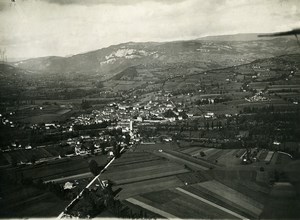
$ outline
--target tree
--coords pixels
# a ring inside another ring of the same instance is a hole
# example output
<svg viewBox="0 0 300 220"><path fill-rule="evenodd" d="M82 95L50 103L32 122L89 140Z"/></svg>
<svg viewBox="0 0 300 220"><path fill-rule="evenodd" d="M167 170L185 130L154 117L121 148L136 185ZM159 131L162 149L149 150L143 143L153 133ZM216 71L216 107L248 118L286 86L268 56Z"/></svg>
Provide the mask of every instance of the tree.
<svg viewBox="0 0 300 220"><path fill-rule="evenodd" d="M103 88L104 86L102 81L98 81L97 83L96 81L96 87L99 88Z"/></svg>
<svg viewBox="0 0 300 220"><path fill-rule="evenodd" d="M32 185L33 184L33 180L32 177L25 177L27 178L23 178L21 181L22 184L25 185Z"/></svg>
<svg viewBox="0 0 300 220"><path fill-rule="evenodd" d="M113 152L115 157L118 158L120 155L120 145L115 142L113 144Z"/></svg>
<svg viewBox="0 0 300 220"><path fill-rule="evenodd" d="M95 211L94 204L93 204L88 191L84 191L83 194L83 199L81 199L74 209L79 213L79 217L83 217L86 218L91 215Z"/></svg>
<svg viewBox="0 0 300 220"><path fill-rule="evenodd" d="M106 146L104 145L107 143L101 143L100 145L102 154L105 155L106 153L106 149L105 151Z"/></svg>
<svg viewBox="0 0 300 220"><path fill-rule="evenodd" d="M96 175L95 176L99 174L99 169L98 164L95 160L91 160L89 164L90 172L94 174L92 175Z"/></svg>
<svg viewBox="0 0 300 220"><path fill-rule="evenodd" d="M37 156L36 155L32 155L30 161L33 165L36 161L37 159Z"/></svg>
<svg viewBox="0 0 300 220"><path fill-rule="evenodd" d="M209 131L209 122L206 122L205 126L207 131L208 129Z"/></svg>
<svg viewBox="0 0 300 220"><path fill-rule="evenodd" d="M218 121L218 129L220 130L222 127L222 122L220 121Z"/></svg>
<svg viewBox="0 0 300 220"><path fill-rule="evenodd" d="M83 109L87 109L91 107L91 104L86 100L82 100L81 107Z"/></svg>
<svg viewBox="0 0 300 220"><path fill-rule="evenodd" d="M12 157L11 161L11 165L14 167L16 167L18 162L16 159L17 158Z"/></svg>
<svg viewBox="0 0 300 220"><path fill-rule="evenodd" d="M169 109L170 110L167 110L164 114L163 112L164 117L169 118L176 117L177 119L177 116L173 111Z"/></svg>
<svg viewBox="0 0 300 220"><path fill-rule="evenodd" d="M95 147L93 143L91 144L90 144L89 148L91 152L92 155L96 154L95 153Z"/></svg>
<svg viewBox="0 0 300 220"><path fill-rule="evenodd" d="M125 135L125 141L124 139L125 144L129 145L130 140L130 136L127 132Z"/></svg>

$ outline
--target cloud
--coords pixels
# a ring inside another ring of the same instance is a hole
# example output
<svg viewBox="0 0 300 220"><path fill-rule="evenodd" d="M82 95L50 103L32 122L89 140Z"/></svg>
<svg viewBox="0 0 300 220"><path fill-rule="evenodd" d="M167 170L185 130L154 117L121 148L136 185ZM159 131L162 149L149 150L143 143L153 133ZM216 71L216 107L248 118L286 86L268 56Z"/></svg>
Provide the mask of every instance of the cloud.
<svg viewBox="0 0 300 220"><path fill-rule="evenodd" d="M15 3L10 0L0 0L0 11L2 11L10 9L15 7L18 5L23 5L27 4L34 5L39 4L39 2L45 2L49 4L65 6L72 5L92 6L99 5L114 5L118 6L127 5L133 5L140 4L146 2L157 2L155 3L170 5L175 4L181 2L188 1L186 0L15 0Z"/></svg>
<svg viewBox="0 0 300 220"><path fill-rule="evenodd" d="M84 1L80 0L44 0L42 1L46 1L52 4L67 5L71 4L86 5L93 5L104 4L119 5L123 5L138 4L138 3L150 1L157 2L165 4L174 4L178 2L184 1L186 0L88 0Z"/></svg>
<svg viewBox="0 0 300 220"><path fill-rule="evenodd" d="M16 0L17 4L11 6L8 0L4 7L1 0L0 5L3 9L0 14L0 48L6 48L9 57L34 57L52 55L69 55L94 50L114 44L131 41L166 41L198 38L205 35L213 35L252 32L271 32L288 30L300 26L299 15L300 1L293 0L282 3L278 0L193 0L172 0L168 1L150 0L95 0L83 1L71 0L67 1L49 0Z"/></svg>
<svg viewBox="0 0 300 220"><path fill-rule="evenodd" d="M9 1L0 1L0 11L1 11L5 10L12 6L13 3Z"/></svg>

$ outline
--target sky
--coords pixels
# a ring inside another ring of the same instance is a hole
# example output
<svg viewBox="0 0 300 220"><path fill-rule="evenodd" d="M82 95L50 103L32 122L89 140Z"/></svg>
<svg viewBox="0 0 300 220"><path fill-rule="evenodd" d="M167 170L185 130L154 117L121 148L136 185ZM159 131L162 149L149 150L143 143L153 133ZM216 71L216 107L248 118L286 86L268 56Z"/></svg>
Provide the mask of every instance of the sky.
<svg viewBox="0 0 300 220"><path fill-rule="evenodd" d="M204 36L243 33L261 33L285 31L300 27L300 0L294 0L14 0L0 0L0 51L4 51L9 61L23 59L46 56L68 56L98 49L112 45L131 41L136 42L186 40L198 38Z"/></svg>

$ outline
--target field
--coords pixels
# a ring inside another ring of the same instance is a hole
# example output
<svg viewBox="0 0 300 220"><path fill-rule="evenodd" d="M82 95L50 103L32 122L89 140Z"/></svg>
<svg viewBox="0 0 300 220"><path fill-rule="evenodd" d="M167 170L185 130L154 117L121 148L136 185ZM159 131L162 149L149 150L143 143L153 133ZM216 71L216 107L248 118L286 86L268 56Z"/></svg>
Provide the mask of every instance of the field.
<svg viewBox="0 0 300 220"><path fill-rule="evenodd" d="M156 161L162 159L153 154L148 152L125 152L122 156L115 161L111 166L110 169L116 167L120 167L116 169L121 169L124 165L131 164L137 164L141 165L143 162L152 161Z"/></svg>
<svg viewBox="0 0 300 220"><path fill-rule="evenodd" d="M216 169L212 170L211 173L212 177L218 180L226 180L249 181L256 181L259 167L249 166L239 165L241 166L233 167L223 167Z"/></svg>
<svg viewBox="0 0 300 220"><path fill-rule="evenodd" d="M43 148L32 149L24 150L24 149L6 152L3 153L3 156L9 161L13 160L18 161L27 162L31 161L32 157L35 157L37 160L42 158L46 158L57 157L59 154L59 152L52 147L41 147Z"/></svg>
<svg viewBox="0 0 300 220"><path fill-rule="evenodd" d="M205 181L200 183L169 189L146 193L126 199L126 201L133 203L158 214L164 217L191 218L191 219L198 218L215 218L219 219L230 218L228 219L257 217L262 213L263 206L261 203L232 189L221 183L216 181Z"/></svg>
<svg viewBox="0 0 300 220"><path fill-rule="evenodd" d="M31 178L34 180L38 180L40 179L44 181L54 180L54 179L66 177L71 176L78 174L88 173L90 174L89 164L89 160L94 159L98 164L103 166L106 162L106 156L94 156L96 157L84 158L80 157L68 158L60 159L45 163L33 165L23 167L11 168L7 171L9 174L16 178L20 178L21 176L24 178Z"/></svg>
<svg viewBox="0 0 300 220"><path fill-rule="evenodd" d="M29 123L33 124L38 123L48 123L56 121L62 121L68 118L72 112L72 108L66 107L66 105L61 105L64 107L62 107L56 103L56 105L50 105L50 103L46 104L36 105L32 105L22 109L16 109L16 114L15 114L11 117L10 118L14 121L19 121L25 123Z"/></svg>
<svg viewBox="0 0 300 220"><path fill-rule="evenodd" d="M154 179L147 180L139 182L132 183L120 185L121 186L115 186L114 189L116 190L120 188L121 188L121 190L117 196L118 199L123 200L133 196L149 192L152 192L176 187L184 185L183 184L183 182L179 180L176 176L168 176L170 177L165 177Z"/></svg>
<svg viewBox="0 0 300 220"><path fill-rule="evenodd" d="M240 218L257 218L261 213L263 209L263 205L259 201L249 197L217 181L213 180L214 181L206 181L199 183L186 186L183 186L171 189L160 190L153 192L147 192L141 195L135 196L126 200L158 214L164 217L191 218L191 219L202 218L208 219L213 218L222 219L227 218L231 219ZM254 190L247 190L253 192L253 191Z"/></svg>
<svg viewBox="0 0 300 220"><path fill-rule="evenodd" d="M9 165L10 160L11 159L6 157L6 155L5 157L1 151L0 156L0 166L2 166Z"/></svg>
<svg viewBox="0 0 300 220"><path fill-rule="evenodd" d="M167 150L160 152L126 152L111 165L101 176L101 180L108 179L114 183L113 190L118 192L116 198L125 204L135 208L148 211L151 215L169 218L226 218L230 219L241 218L259 218L262 214L264 210L264 205L270 192L270 186L256 182L257 178L257 166L244 166L242 165L228 168L215 166L215 169L209 170L202 169L196 172L187 170L183 165L189 163L207 165L211 165L215 158L221 161L229 160L234 158L239 160L236 155L240 156L246 151L242 149L229 149L227 150L210 148L187 147L178 152ZM271 159L270 165L277 162L278 158L286 159L281 153L275 152ZM206 158L199 159L188 156L199 152L199 150L206 152ZM263 149L260 154L265 158L271 153ZM184 161L179 162L172 157L180 158ZM165 152L168 156L160 155ZM206 159L208 163L204 163Z"/></svg>
<svg viewBox="0 0 300 220"><path fill-rule="evenodd" d="M184 166L180 166L175 164L169 163L161 165L155 165L155 163L153 163L153 165L146 167L131 169L127 171L121 170L123 171L115 172L109 171L102 176L102 178L112 180L115 184L120 185L122 184L136 182L145 180L149 179L153 179L161 177L173 175L186 172L188 171L182 167Z"/></svg>
<svg viewBox="0 0 300 220"><path fill-rule="evenodd" d="M8 207L1 205L2 212L3 212L0 216L5 217L15 217L19 218L30 217L37 217L35 218L42 217L52 217L57 216L64 208L66 204L67 206L67 202L63 202L50 193L44 193L37 196L30 195L26 195L31 198L29 199L23 198L17 198L23 202L13 203L9 203L14 205L12 205Z"/></svg>
<svg viewBox="0 0 300 220"><path fill-rule="evenodd" d="M127 91L135 88L140 86L145 82L139 81L134 81L116 80L110 80L110 81L105 83L105 86L107 90L112 90L114 92Z"/></svg>
<svg viewBox="0 0 300 220"><path fill-rule="evenodd" d="M171 143L157 143L153 144L141 144L137 145L137 146L135 150L137 152L151 152L156 151L161 149L170 150L177 150L178 148L177 144Z"/></svg>
<svg viewBox="0 0 300 220"><path fill-rule="evenodd" d="M180 162L192 165L193 167L195 166L203 170L211 169L220 166L214 161L212 162L208 160L205 160L201 158L195 158L191 156L181 152L177 151L167 150L163 150L165 151L159 153L163 155L163 156L174 159L176 161L180 161Z"/></svg>
<svg viewBox="0 0 300 220"><path fill-rule="evenodd" d="M174 155L166 152L159 152L160 156L164 157L169 160L171 160L184 165L190 169L195 170L208 170L209 168L200 163L193 161L189 160L193 158L183 159L179 156Z"/></svg>
<svg viewBox="0 0 300 220"><path fill-rule="evenodd" d="M102 181L103 180L107 179L113 182L113 190L120 190L116 198L123 199L130 197L130 196L152 191L169 188L170 187L175 187L183 185L183 182L176 175L181 175L190 171L183 167L185 166L168 161L151 153L145 152L125 152L120 158L116 159L100 177ZM62 183L66 181L62 181Z"/></svg>
<svg viewBox="0 0 300 220"><path fill-rule="evenodd" d="M236 218L237 216L256 217L260 216L263 206L252 198L217 181L212 179L211 175L220 177L219 174L209 170L198 172L184 171L184 173L180 173L182 169L181 166L159 157L166 157L159 155L165 151L157 153L139 152L125 153L121 158L117 159L115 164L108 169L102 176L103 179L109 179L115 183L113 189L119 191L116 197L127 204L131 203L134 206L139 206L144 209L163 217L194 218L224 218ZM255 175L251 175L251 171L244 172L237 169L240 179L246 180L245 176L249 175L255 179ZM250 191L254 191L258 186L250 186L239 187L240 191L246 190ZM226 154L235 157L235 153L239 153L239 150L227 150ZM183 157L186 162L196 163L197 158ZM177 157L181 153L177 152L166 151L166 154ZM164 176L171 170L176 171L169 176ZM191 147L191 149L184 152L191 152L196 149ZM226 174L228 178L232 179L232 175ZM148 158L143 164L141 160ZM156 176L159 173L163 174L163 176ZM214 153L209 156L215 155L220 153Z"/></svg>
<svg viewBox="0 0 300 220"><path fill-rule="evenodd" d="M129 152L124 154L121 158L117 159L115 163L105 172L103 174L100 178L112 180L116 185L121 185L153 179L176 175L177 174L188 172L189 171L182 166L183 165L179 165L156 156L150 153L137 152L131 153Z"/></svg>
<svg viewBox="0 0 300 220"><path fill-rule="evenodd" d="M275 154L271 161L271 164L282 165L286 165L290 163L291 161L291 160L290 156L287 155L281 152L275 152Z"/></svg>
<svg viewBox="0 0 300 220"><path fill-rule="evenodd" d="M239 165L241 164L241 157L246 151L246 149L228 149L210 148L197 146L189 147L188 146L180 148L180 152L191 156L197 158L219 164L220 165L228 167ZM265 149L258 150L257 156L258 162L268 162L272 165L285 165L291 162L291 158L284 154L277 152L270 151ZM260 164L262 163L257 163Z"/></svg>
<svg viewBox="0 0 300 220"><path fill-rule="evenodd" d="M258 169L262 162L265 166L265 159L270 155L270 168L276 164L289 162L282 153L263 150L260 151L260 155L263 161L256 164L247 166L243 165L234 166L230 163L226 164L225 161L234 159L240 162L240 157L245 153L245 149L226 149L206 148L193 146L183 145L186 148L180 148L181 152L170 150L147 152L136 151L123 153L121 157L116 159L114 163L100 176L101 180L109 179L113 184L113 190L117 192L116 198L125 204L135 208L148 211L151 215L169 218L226 218L230 219L241 218L259 218L264 211L264 205L271 190L270 185L262 182L258 182ZM205 152L206 156L200 159L191 156L198 155L201 151ZM195 167L200 171L192 171L188 168L191 164ZM222 167L213 163L216 159L222 163ZM207 166L214 166L214 169L207 169ZM87 181L78 185L86 186ZM87 177L83 177L82 181L87 179Z"/></svg>
<svg viewBox="0 0 300 220"><path fill-rule="evenodd" d="M14 184L8 183L4 179L1 183L0 187L6 190L1 190L1 198L0 203L1 207L0 214L0 218L20 218L33 217L37 218L42 217L52 217L56 216L63 210L67 203L67 201L63 201L58 198L53 194L33 187L27 186L19 186Z"/></svg>

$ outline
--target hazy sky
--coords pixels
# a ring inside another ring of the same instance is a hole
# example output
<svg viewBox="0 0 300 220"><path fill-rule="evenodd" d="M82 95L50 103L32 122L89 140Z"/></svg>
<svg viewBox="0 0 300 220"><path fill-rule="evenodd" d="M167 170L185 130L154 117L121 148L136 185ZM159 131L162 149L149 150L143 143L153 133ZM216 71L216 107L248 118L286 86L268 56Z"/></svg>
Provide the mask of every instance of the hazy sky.
<svg viewBox="0 0 300 220"><path fill-rule="evenodd" d="M249 33L283 31L300 27L300 0L15 0L15 4L9 0L0 0L0 49L6 49L7 58L25 58L54 55L64 56L94 50L114 44L131 41L166 41L197 38L201 36L240 33Z"/></svg>

